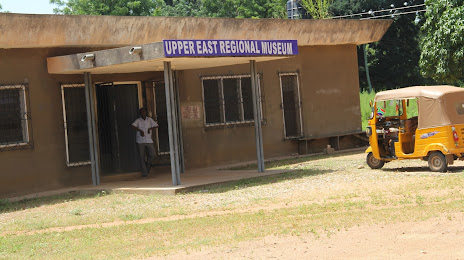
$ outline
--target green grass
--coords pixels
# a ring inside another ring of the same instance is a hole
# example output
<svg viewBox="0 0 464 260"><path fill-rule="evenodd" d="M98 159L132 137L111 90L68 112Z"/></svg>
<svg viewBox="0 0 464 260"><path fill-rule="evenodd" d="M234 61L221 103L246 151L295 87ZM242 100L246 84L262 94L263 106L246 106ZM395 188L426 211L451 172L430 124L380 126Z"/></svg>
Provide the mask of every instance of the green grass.
<svg viewBox="0 0 464 260"><path fill-rule="evenodd" d="M360 92L360 104L361 110L362 128L363 130L366 129L371 112L370 103L370 101L373 101L375 96L375 92L374 91L370 93L368 91L364 90L365 91Z"/></svg>
<svg viewBox="0 0 464 260"><path fill-rule="evenodd" d="M464 200L458 200L449 203L425 205L404 205L400 210L390 207L370 208L362 203L338 204L312 204L267 211L260 211L252 213L220 215L145 224L133 224L103 228L91 228L60 233L53 232L41 234L8 236L0 238L0 258L17 259L102 259L141 258L156 255L160 256L184 250L188 251L197 250L203 247L228 244L233 245L240 242L272 235L291 235L312 234L318 238L323 231L335 232L365 223L376 224L385 224L403 221L421 221L444 214L449 214L462 211L464 207Z"/></svg>
<svg viewBox="0 0 464 260"><path fill-rule="evenodd" d="M173 196L121 194L114 193L86 195L70 194L16 202L1 201L0 226L0 259L110 259L143 258L153 256L161 257L181 251L192 251L214 246L233 246L240 242L259 239L272 235L311 235L315 237L328 236L342 230L358 225L384 224L408 221L421 221L436 217L448 217L464 212L464 173L452 172L442 176L423 174L412 174L390 170L357 169L365 155L352 153L344 155L303 157L267 163L267 167L294 169L293 172L224 184L204 191ZM95 226L61 232L54 231L49 228L111 223L118 223L114 226L100 227ZM387 167L395 167L395 162L390 162ZM423 162L407 161L407 165ZM339 180L333 184L336 175Z"/></svg>

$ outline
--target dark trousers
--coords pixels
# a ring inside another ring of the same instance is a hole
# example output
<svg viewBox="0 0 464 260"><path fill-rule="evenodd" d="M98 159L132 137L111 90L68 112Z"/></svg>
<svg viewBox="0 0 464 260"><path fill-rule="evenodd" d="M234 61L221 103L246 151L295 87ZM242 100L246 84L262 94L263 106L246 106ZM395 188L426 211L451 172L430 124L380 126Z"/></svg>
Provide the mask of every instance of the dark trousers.
<svg viewBox="0 0 464 260"><path fill-rule="evenodd" d="M142 175L147 175L152 161L155 157L155 151L153 143L138 143L139 153L142 170ZM147 161L145 161L145 156L146 154Z"/></svg>

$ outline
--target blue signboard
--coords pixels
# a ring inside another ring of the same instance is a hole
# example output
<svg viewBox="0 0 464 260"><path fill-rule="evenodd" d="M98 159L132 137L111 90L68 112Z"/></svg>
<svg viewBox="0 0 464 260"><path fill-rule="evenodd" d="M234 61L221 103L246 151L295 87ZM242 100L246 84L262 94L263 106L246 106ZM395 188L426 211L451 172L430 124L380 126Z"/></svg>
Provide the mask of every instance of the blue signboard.
<svg viewBox="0 0 464 260"><path fill-rule="evenodd" d="M298 46L296 40L163 40L165 57L188 57L211 56L283 56L298 55Z"/></svg>

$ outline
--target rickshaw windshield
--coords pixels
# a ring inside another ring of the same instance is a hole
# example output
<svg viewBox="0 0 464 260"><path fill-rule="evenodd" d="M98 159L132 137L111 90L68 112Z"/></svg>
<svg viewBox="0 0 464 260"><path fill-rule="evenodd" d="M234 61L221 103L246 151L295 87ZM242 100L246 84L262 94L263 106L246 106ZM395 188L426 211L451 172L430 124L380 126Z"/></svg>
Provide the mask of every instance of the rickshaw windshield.
<svg viewBox="0 0 464 260"><path fill-rule="evenodd" d="M377 110L376 112L377 118L384 117L389 117L400 116L403 114L403 110L401 100L389 100L385 101L377 102Z"/></svg>

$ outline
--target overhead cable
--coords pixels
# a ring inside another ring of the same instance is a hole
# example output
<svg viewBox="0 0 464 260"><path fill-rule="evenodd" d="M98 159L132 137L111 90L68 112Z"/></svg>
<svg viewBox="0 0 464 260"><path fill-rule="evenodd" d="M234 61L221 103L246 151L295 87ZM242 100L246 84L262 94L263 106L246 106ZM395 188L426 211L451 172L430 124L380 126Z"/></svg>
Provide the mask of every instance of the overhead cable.
<svg viewBox="0 0 464 260"><path fill-rule="evenodd" d="M360 20L373 19L385 17L389 17L389 16L391 17L403 15L408 14L414 13L425 12L426 10L427 9L424 9L420 10L412 11L408 12L396 13L386 15L370 17L365 18L361 18Z"/></svg>
<svg viewBox="0 0 464 260"><path fill-rule="evenodd" d="M393 11L406 9L420 7L425 6L425 4L419 4L417 5L409 6L394 8L382 10L372 11L372 10L365 12L354 14L340 16L332 17L328 18L330 19L334 19L350 17L356 16L360 16L368 14L371 15L375 13L380 13L390 11L390 12Z"/></svg>

